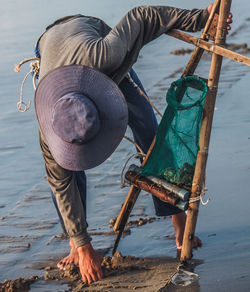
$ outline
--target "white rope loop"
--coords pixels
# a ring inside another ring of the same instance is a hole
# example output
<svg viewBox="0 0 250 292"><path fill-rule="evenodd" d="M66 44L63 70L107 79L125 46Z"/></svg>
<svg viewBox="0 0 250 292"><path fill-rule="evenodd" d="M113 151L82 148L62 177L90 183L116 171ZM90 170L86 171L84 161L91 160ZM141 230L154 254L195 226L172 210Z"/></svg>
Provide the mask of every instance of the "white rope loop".
<svg viewBox="0 0 250 292"><path fill-rule="evenodd" d="M31 67L30 71L25 76L21 85L20 94L20 99L18 103L17 102L17 107L19 112L24 112L28 111L31 105L31 101L28 102L28 106L23 100L23 90L24 84L29 75L33 73L33 86L36 91L36 78L39 73L40 67L40 59L38 58L29 58L20 62L14 69L15 72L20 72L20 69L22 65L28 62L34 61L35 59L35 62L30 63L30 67Z"/></svg>
<svg viewBox="0 0 250 292"><path fill-rule="evenodd" d="M205 201L203 201L203 198L208 190L205 184L204 187L202 189L200 196L200 200L202 205L204 206L207 205L211 200L209 196L208 199Z"/></svg>
<svg viewBox="0 0 250 292"><path fill-rule="evenodd" d="M206 193L208 190L206 186L206 182L204 182L204 186L203 186L201 191L200 193L197 197L191 198L189 199L189 203L193 203L199 201L200 201L203 206L207 205L211 200L210 196L206 201L203 201L203 197L207 194Z"/></svg>
<svg viewBox="0 0 250 292"><path fill-rule="evenodd" d="M144 157L147 155L140 153L136 153L138 154L133 154L129 157L125 163L121 173L121 188L125 188L126 187L126 183L124 173L128 163L132 158L139 159L140 157Z"/></svg>

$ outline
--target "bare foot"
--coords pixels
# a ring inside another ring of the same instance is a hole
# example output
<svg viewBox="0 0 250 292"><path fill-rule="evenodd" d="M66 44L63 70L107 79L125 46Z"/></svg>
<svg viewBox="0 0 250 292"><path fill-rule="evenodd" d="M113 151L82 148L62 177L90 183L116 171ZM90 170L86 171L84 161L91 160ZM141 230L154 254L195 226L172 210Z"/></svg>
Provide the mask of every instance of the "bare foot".
<svg viewBox="0 0 250 292"><path fill-rule="evenodd" d="M70 245L71 251L70 249L70 254L58 262L57 267L61 270L65 270L66 266L72 263L75 263L73 264L78 265L79 263L79 258L77 248L75 246L74 242L72 238L70 238Z"/></svg>
<svg viewBox="0 0 250 292"><path fill-rule="evenodd" d="M91 244L92 243L89 243L85 245L77 248L79 256L79 266L83 282L90 284L91 283L100 280L102 277L101 261L101 257L96 253Z"/></svg>
<svg viewBox="0 0 250 292"><path fill-rule="evenodd" d="M172 218L172 222L175 230L176 242L177 250L181 250L182 248L183 237L185 228L186 218L186 214L185 212L181 212L181 213L173 215ZM193 240L192 247L193 248L197 248L202 246L202 242L199 237L195 236Z"/></svg>

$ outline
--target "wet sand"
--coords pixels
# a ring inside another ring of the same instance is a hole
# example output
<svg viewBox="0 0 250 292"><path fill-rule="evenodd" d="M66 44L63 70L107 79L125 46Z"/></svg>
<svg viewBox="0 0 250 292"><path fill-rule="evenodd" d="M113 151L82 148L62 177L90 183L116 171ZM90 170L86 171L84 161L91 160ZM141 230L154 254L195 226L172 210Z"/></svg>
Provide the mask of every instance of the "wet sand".
<svg viewBox="0 0 250 292"><path fill-rule="evenodd" d="M76 292L81 291L103 291L118 292L133 291L156 292L165 291L165 289L171 281L172 277L176 274L179 268L180 264L177 259L169 258L138 258L130 256L123 257L118 251L113 257L105 256L102 263L103 279L97 282L88 285L82 282L78 267L73 264L68 265L64 271L60 271L56 266L56 261L45 262L38 265L36 267L44 270L44 277L31 276L27 279L18 278L13 280L7 281L0 283L0 292L22 292L29 291L31 284L35 285L42 281L56 281L62 284L66 284L70 287L70 291Z"/></svg>
<svg viewBox="0 0 250 292"><path fill-rule="evenodd" d="M37 126L33 107L26 114L21 114L16 111L17 94L25 69L19 75L12 72L14 65L24 58L32 55L35 40L45 26L56 18L68 14L83 12L104 18L110 25L114 25L127 10L135 5L133 1L128 1L119 7L115 5L113 0L100 4L96 1L86 1L84 9L81 1L76 1L70 6L58 5L58 1L49 4L45 1L37 4L36 8L31 0L27 0L25 4L15 1L7 2L0 14L2 22L0 35L5 45L0 48L1 63L0 70L0 104L1 108L0 151L1 166L0 177L0 282L21 277L27 279L32 276L37 276L39 281L31 279L30 291L70 291L70 286L65 282L54 280L43 280L47 272L43 269L51 263L53 265L68 252L68 242L66 238L54 236L61 232L57 216L51 201L48 187L44 177L44 170L37 137ZM249 189L248 185L250 170L250 130L249 67L224 60L215 112L207 170L207 178L208 196L212 198L208 206L201 206L198 221L197 232L203 241L203 247L194 252L194 257L199 260L199 265L194 265L190 275L180 271L173 282L167 287L168 291L248 291L250 283L250 240ZM101 166L87 172L88 182L88 215L89 231L92 235L94 248L105 250L105 255L110 256L115 237L111 230L109 220L117 216L128 189L120 189L120 174L125 161L135 150L127 141L123 141L114 154ZM151 98L158 108L163 110L166 106L165 95L170 83L179 77L191 54L177 55L170 54L176 50L187 52L192 47L169 37L164 36L143 49L135 68ZM132 224L127 234L121 240L119 248L123 255L152 258L167 257L175 261L176 253L173 229L170 218L155 218L151 197L142 192L132 214L131 220L145 219L149 216L156 219L137 228ZM248 56L244 43L249 47L250 24L249 17L249 2L244 0L240 6L233 2L234 26L227 43L237 45L234 49ZM197 73L204 77L207 76L210 59L210 54L204 56ZM25 100L32 99L34 93L30 82L26 84L25 91ZM206 5L208 1L190 1L185 7L201 7ZM183 7L183 2L179 1L169 1L169 5ZM136 4L157 4L152 1L141 1ZM19 19L19 27L15 24ZM166 4L165 0L158 3ZM129 129L127 134L131 136Z"/></svg>

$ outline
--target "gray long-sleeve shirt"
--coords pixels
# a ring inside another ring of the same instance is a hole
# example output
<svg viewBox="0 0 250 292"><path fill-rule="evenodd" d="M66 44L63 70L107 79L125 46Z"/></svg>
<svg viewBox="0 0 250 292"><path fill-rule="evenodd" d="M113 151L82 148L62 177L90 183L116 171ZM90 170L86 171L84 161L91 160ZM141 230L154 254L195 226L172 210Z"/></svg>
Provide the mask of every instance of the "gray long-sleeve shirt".
<svg viewBox="0 0 250 292"><path fill-rule="evenodd" d="M133 9L127 13L117 25L112 29L101 20L93 17L81 16L73 17L69 19L60 21L45 32L40 39L40 51L41 59L40 78L50 71L58 67L66 65L75 64L85 65L99 70L112 78L118 85L125 76L137 59L141 48L146 44L166 32L174 28L194 32L199 30L204 26L208 16L207 10L201 10L197 9L189 10L181 9L165 6L142 6ZM72 171L61 168L53 158L42 134L40 136L40 143L45 163L48 181L57 201L58 206L64 221L65 227L69 236L72 237L77 247L81 246L87 243L91 240L87 232L87 225L85 215L75 177Z"/></svg>

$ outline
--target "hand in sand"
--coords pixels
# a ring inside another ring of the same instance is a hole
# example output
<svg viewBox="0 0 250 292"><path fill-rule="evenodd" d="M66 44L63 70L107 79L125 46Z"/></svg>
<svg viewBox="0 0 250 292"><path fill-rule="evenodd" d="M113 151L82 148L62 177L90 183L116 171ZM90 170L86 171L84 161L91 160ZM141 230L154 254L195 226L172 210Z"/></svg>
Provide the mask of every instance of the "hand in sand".
<svg viewBox="0 0 250 292"><path fill-rule="evenodd" d="M100 280L102 277L102 273L101 264L102 258L96 253L91 244L92 243L89 243L85 245L77 248L79 257L79 266L83 282L90 284L91 283Z"/></svg>
<svg viewBox="0 0 250 292"><path fill-rule="evenodd" d="M226 21L228 25L227 26L227 31L231 30L231 28L230 24L233 22L232 19L233 16L231 12L230 12L228 16L227 21ZM213 6L213 4L210 4L207 8L209 15L211 13Z"/></svg>

